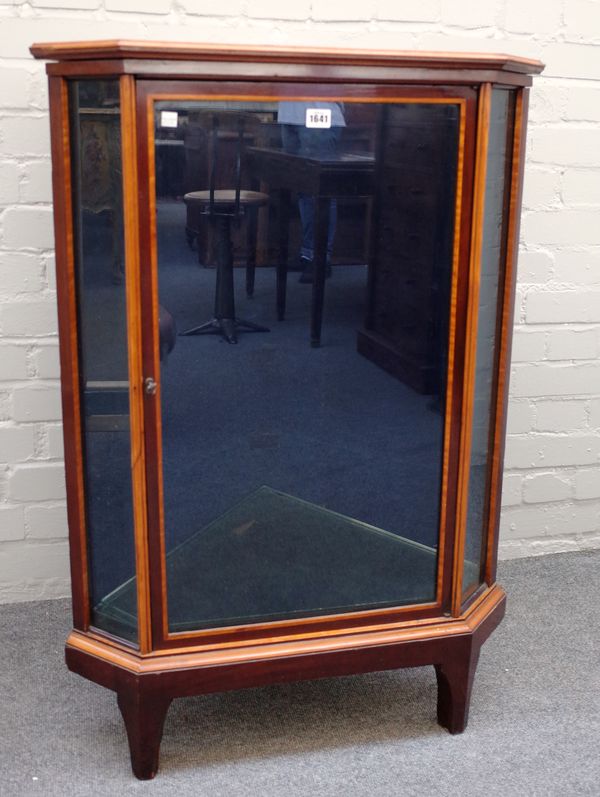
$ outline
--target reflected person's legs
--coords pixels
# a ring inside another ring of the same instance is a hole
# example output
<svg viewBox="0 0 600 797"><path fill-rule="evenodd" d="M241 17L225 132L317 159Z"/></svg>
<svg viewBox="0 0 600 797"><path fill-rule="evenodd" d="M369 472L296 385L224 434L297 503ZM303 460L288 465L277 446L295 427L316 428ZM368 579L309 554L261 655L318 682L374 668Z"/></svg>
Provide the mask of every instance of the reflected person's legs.
<svg viewBox="0 0 600 797"><path fill-rule="evenodd" d="M314 225L315 203L314 197L304 194L298 194L298 200L299 210L302 223L302 233L301 258L311 261L314 259ZM329 264L331 259L336 230L337 220L337 200L331 199L329 205L329 217L327 247L327 263Z"/></svg>
<svg viewBox="0 0 600 797"><path fill-rule="evenodd" d="M309 158L322 159L332 158L336 156L341 132L340 128L332 128L324 130L306 128L300 125L282 125L282 144L285 151ZM312 283L313 279L315 198L310 195L298 193L298 202L302 228L302 238L300 254L302 273L300 281L306 283ZM333 250L337 221L337 201L333 198L329 204L329 214L327 244L327 276L331 276L330 263Z"/></svg>

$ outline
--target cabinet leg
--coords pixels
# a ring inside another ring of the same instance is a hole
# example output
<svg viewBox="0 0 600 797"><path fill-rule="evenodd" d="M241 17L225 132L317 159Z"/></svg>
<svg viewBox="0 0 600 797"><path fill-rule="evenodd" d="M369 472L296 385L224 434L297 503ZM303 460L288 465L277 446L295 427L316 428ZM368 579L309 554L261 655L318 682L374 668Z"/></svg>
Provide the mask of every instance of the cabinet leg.
<svg viewBox="0 0 600 797"><path fill-rule="evenodd" d="M125 725L129 743L132 768L133 772L138 779L145 780L152 779L158 771L159 753L165 719L171 700L170 698L146 695L134 689L117 692L117 700Z"/></svg>
<svg viewBox="0 0 600 797"><path fill-rule="evenodd" d="M469 648L464 651L457 652L441 664L435 664L438 688L437 711L438 723L452 734L462 733L466 728L473 682L479 656L479 648Z"/></svg>

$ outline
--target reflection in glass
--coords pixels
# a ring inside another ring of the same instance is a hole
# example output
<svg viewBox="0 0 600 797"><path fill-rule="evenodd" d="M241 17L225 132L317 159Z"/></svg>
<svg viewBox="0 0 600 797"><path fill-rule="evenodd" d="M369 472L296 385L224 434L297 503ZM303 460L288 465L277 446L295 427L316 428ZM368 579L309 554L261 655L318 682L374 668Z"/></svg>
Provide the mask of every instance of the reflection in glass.
<svg viewBox="0 0 600 797"><path fill-rule="evenodd" d="M169 629L178 631L434 601L435 597L454 209L457 183L459 106L451 103L198 102L156 102L157 231L160 308L181 333L161 367L164 512ZM115 610L126 611L126 588L115 599ZM307 129L309 112L323 128Z"/></svg>
<svg viewBox="0 0 600 797"><path fill-rule="evenodd" d="M222 625L321 614L324 606L331 612L342 611L355 606L379 606L382 595L395 595L398 603L417 603L424 599L424 585L430 585L435 578L436 552L433 547L420 544L263 486L246 497L170 551L167 557L168 576L171 587L169 607L172 631L185 631ZM135 599L135 585L130 582L113 595L113 609L127 615Z"/></svg>
<svg viewBox="0 0 600 797"><path fill-rule="evenodd" d="M512 93L508 90L494 89L492 92L484 207L483 242L479 293L472 434L463 583L463 591L465 595L482 581L482 560L485 554L484 538L486 531L488 491L490 431L494 415L492 408L496 354L495 350L498 320L498 307L499 289L504 259L506 213L505 209L510 181L511 155L509 145L513 111Z"/></svg>
<svg viewBox="0 0 600 797"><path fill-rule="evenodd" d="M131 640L137 639L135 592L127 617L121 617L114 611L105 612L105 605L116 588L135 576L134 555L129 424L128 369L124 272L121 176L119 87L117 81L75 81L71 89L71 125L73 176L75 204L74 215L82 419L84 451L86 522L88 537L91 621L97 627Z"/></svg>
<svg viewBox="0 0 600 797"><path fill-rule="evenodd" d="M339 157L343 129L346 125L343 103L337 102L283 101L278 104L277 121L281 129L281 139L282 149L287 153L307 159L334 160ZM302 273L300 278L303 283L311 283L314 279L315 223L316 202L312 193L298 192L297 198L301 227L300 266ZM329 198L329 206L327 220L327 243L326 256L328 267L331 263L337 224L337 198ZM307 115L309 123L318 124L328 123L329 127L307 127Z"/></svg>

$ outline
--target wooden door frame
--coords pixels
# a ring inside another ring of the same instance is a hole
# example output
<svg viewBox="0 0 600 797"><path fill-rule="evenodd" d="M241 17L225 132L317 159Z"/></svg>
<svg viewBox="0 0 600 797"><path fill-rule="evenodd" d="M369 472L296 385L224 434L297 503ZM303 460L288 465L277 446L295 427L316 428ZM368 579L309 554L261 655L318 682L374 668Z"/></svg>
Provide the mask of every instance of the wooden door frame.
<svg viewBox="0 0 600 797"><path fill-rule="evenodd" d="M145 402L145 440L148 506L148 543L151 605L152 609L152 648L161 650L221 642L235 644L264 637L286 637L378 625L428 619L449 613L453 576L456 479L459 460L459 433L462 411L465 327L472 214L471 187L475 157L477 92L471 88L430 86L311 86L304 83L261 83L255 85L209 81L174 81L138 80L136 86L140 228L140 249L143 338L142 349L144 375L152 377L159 385L156 394ZM154 102L159 100L216 99L262 100L297 99L303 98L342 99L346 102L411 102L459 104L461 109L453 255L453 268L448 366L446 419L444 429L443 481L440 515L440 540L436 601L428 604L351 612L294 620L285 620L187 632L168 633L162 474L159 343L157 317L158 299L154 159Z"/></svg>

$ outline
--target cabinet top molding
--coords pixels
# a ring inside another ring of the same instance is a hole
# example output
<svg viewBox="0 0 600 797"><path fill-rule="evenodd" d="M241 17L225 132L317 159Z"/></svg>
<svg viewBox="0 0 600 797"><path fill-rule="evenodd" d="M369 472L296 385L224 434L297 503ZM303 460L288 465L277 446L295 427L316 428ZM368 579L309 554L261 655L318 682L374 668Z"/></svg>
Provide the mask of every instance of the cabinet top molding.
<svg viewBox="0 0 600 797"><path fill-rule="evenodd" d="M521 74L539 74L545 67L540 61L507 54L355 49L237 45L120 40L111 40L34 43L29 50L35 58L59 61L74 61L136 59L153 59L211 61L237 61L261 63L288 63L311 64L436 69L496 70Z"/></svg>

